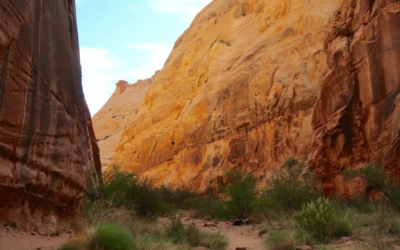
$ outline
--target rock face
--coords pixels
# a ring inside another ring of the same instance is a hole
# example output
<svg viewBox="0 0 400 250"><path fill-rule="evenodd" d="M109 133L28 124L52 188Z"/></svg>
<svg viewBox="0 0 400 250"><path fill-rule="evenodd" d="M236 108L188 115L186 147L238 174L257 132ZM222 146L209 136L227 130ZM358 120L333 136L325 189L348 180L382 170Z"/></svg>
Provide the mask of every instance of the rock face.
<svg viewBox="0 0 400 250"><path fill-rule="evenodd" d="M138 112L140 103L142 102L149 88L153 78L145 80L140 80L134 84L128 84L128 82L121 80L116 85L116 89L113 94L99 112L96 113L93 117L93 122L95 134L97 135L99 148L101 153L101 165L105 168L109 163L115 152L115 150L121 137L123 131L133 120Z"/></svg>
<svg viewBox="0 0 400 250"><path fill-rule="evenodd" d="M91 125L90 115L85 102L81 82L79 52L74 0L45 1L15 0L13 1L0 1L0 153L0 221L14 221L28 226L44 223L56 223L59 218L70 216L81 211L88 185L98 185L96 171L100 172L100 164L95 166L94 162L99 163L97 145Z"/></svg>
<svg viewBox="0 0 400 250"><path fill-rule="evenodd" d="M328 26L330 31L324 47L328 58L328 70L321 79L319 96L313 116L312 125L314 131L309 164L318 173L326 193L330 193L335 190L344 195L353 195L360 189L353 187L358 183L344 184L339 174L344 167L358 167L372 161L377 161L387 168L393 174L399 176L400 172L400 47L400 4L394 0L350 0L344 2L341 7L332 18Z"/></svg>
<svg viewBox="0 0 400 250"><path fill-rule="evenodd" d="M254 0L214 0L197 16L190 27L177 41L172 52L160 73L155 77L134 121L124 130L115 155L111 163L136 172L152 180L155 185L165 184L173 187L184 186L199 190L217 186L227 170L235 167L254 172L260 179L267 178L269 173L291 155L302 160L307 160L313 131L311 122L319 90L319 79L327 69L326 58L323 48L328 21L343 1L287 0L260 1Z"/></svg>

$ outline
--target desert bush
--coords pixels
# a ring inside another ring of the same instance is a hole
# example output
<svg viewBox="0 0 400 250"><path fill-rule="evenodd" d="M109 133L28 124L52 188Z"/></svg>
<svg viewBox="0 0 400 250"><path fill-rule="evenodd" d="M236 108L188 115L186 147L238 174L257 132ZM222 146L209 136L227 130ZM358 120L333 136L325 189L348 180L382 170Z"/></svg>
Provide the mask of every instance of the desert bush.
<svg viewBox="0 0 400 250"><path fill-rule="evenodd" d="M222 250L226 249L228 244L228 240L227 237L219 232L215 233L202 233L202 236L200 240L199 246L202 246L207 248L211 250Z"/></svg>
<svg viewBox="0 0 400 250"><path fill-rule="evenodd" d="M184 225L179 217L172 217L166 225L166 234L167 238L171 240L175 244L179 244L185 243L193 247L203 246L213 250L222 250L226 248L227 244L227 238L220 233L206 233L201 231L192 225Z"/></svg>
<svg viewBox="0 0 400 250"><path fill-rule="evenodd" d="M90 207L86 208L84 216L86 221L88 225L97 225L104 222L116 223L122 225L129 228L133 226L134 222L135 214L134 212L124 207L120 207L116 206L112 201L106 200L99 200L91 203ZM84 226L80 225L81 229L80 231L84 231Z"/></svg>
<svg viewBox="0 0 400 250"><path fill-rule="evenodd" d="M136 250L135 240L132 234L124 227L120 225L113 223L101 223L96 226L92 229L87 231L84 235L79 238L73 238L59 248L59 250L93 250L102 249L125 250Z"/></svg>
<svg viewBox="0 0 400 250"><path fill-rule="evenodd" d="M168 242L163 242L161 238L157 236L150 234L144 234L146 235L142 235L136 238L137 248L139 250L151 250L164 249L168 249L167 245L169 244L174 245Z"/></svg>
<svg viewBox="0 0 400 250"><path fill-rule="evenodd" d="M262 193L260 201L261 202L260 206L269 211L276 211L280 212L300 210L304 204L316 199L322 195L317 188L314 176L306 167L302 162L298 162L295 158L288 158L282 166L273 172L270 182L266 184L270 186Z"/></svg>
<svg viewBox="0 0 400 250"><path fill-rule="evenodd" d="M181 243L185 242L189 244L190 246L194 246L195 247L199 245L202 237L201 233L197 228L192 225L184 225L180 219L179 217L172 217L169 222L166 226L166 234L169 239L174 243Z"/></svg>
<svg viewBox="0 0 400 250"><path fill-rule="evenodd" d="M227 194L229 199L225 201L222 201L216 204L213 212L213 216L218 218L238 218L243 219L249 217L254 210L257 204L256 181L252 173L248 173L246 174L236 168L235 170L227 172L227 176L230 184L223 188L221 191Z"/></svg>
<svg viewBox="0 0 400 250"><path fill-rule="evenodd" d="M188 190L181 188L174 189L166 187L167 186L161 186L159 189L160 196L162 200L169 204L179 208L185 208L184 206L186 201L194 198L198 196L198 194L193 193Z"/></svg>
<svg viewBox="0 0 400 250"><path fill-rule="evenodd" d="M329 240L329 238L334 237L347 236L351 234L351 225L348 216L344 216L344 214L338 214L335 207L332 202L324 198L320 198L315 201L310 202L304 206L301 211L296 212L293 216L296 222L296 225L299 231L299 236L305 237L306 235L310 235L314 239L319 242L325 242Z"/></svg>
<svg viewBox="0 0 400 250"><path fill-rule="evenodd" d="M392 207L393 206L388 206L384 204L378 204L373 206L374 211L373 211L368 214L356 214L356 219L359 224L359 227L364 227L369 231L366 233L371 233L376 236L386 236L390 235L391 236L400 237L400 217L397 210Z"/></svg>
<svg viewBox="0 0 400 250"><path fill-rule="evenodd" d="M286 230L273 230L275 231L271 231L265 239L264 243L267 245L268 249L275 250L294 250L295 248L295 241Z"/></svg>
<svg viewBox="0 0 400 250"><path fill-rule="evenodd" d="M132 234L128 230L121 226L116 224L108 223L103 223L105 224L100 224L96 227L93 235L89 238L88 247L89 250L104 249L127 250L136 250L135 242Z"/></svg>
<svg viewBox="0 0 400 250"><path fill-rule="evenodd" d="M166 213L171 210L161 199L158 189L152 187L148 181L144 180L143 181L139 180L136 174L122 171L117 167L114 166L111 170L104 173L103 176L104 183L99 188L102 198L106 200L111 200L118 206L123 206L134 210L139 216L152 216L161 215Z"/></svg>
<svg viewBox="0 0 400 250"><path fill-rule="evenodd" d="M371 162L364 167L360 169L345 169L342 173L345 180L351 180L355 178L361 178L366 181L368 189L379 191L383 194L384 198L389 200L394 207L400 210L400 185L398 181L393 177L385 173L383 167L379 164L375 162Z"/></svg>
<svg viewBox="0 0 400 250"><path fill-rule="evenodd" d="M169 239L174 243L183 242L186 238L186 228L184 224L182 222L179 217L171 217L168 224L166 224L166 234Z"/></svg>
<svg viewBox="0 0 400 250"><path fill-rule="evenodd" d="M208 195L199 196L184 201L183 208L184 209L195 211L191 214L193 218L207 218L211 217L220 218L219 211L218 211L220 204L222 201L219 197L215 196L212 194L206 194Z"/></svg>

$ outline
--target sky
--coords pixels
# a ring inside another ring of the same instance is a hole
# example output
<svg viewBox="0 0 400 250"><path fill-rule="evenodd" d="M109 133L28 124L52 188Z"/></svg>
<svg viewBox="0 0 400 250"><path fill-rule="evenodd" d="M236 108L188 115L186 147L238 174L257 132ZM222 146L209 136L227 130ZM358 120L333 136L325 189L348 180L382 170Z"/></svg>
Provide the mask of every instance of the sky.
<svg viewBox="0 0 400 250"><path fill-rule="evenodd" d="M212 0L76 0L77 15L82 73L82 80L85 97L92 116L100 109L112 94L118 80L125 80L132 84L140 79L146 79L151 77L155 71L161 69L169 54L175 42L183 32L187 29L197 13Z"/></svg>

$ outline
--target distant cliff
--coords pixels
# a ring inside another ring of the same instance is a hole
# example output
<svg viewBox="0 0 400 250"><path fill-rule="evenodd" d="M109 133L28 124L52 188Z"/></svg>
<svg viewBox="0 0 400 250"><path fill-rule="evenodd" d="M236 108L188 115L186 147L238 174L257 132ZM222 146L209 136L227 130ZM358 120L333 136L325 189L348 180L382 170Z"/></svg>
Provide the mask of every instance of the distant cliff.
<svg viewBox="0 0 400 250"><path fill-rule="evenodd" d="M0 180L0 221L12 221L30 226L42 223L56 223L59 218L69 217L82 211L87 187L99 184L97 175L100 171L99 153L91 124L90 115L86 105L81 84L81 72L74 0L48 1L14 0L15 1L0 1Z"/></svg>
<svg viewBox="0 0 400 250"><path fill-rule="evenodd" d="M124 131L111 164L120 166L127 170L137 172L157 185L183 186L197 190L201 190L218 185L227 170L237 167L245 171L254 173L260 181L267 180L271 172L290 156L306 161L309 167L315 170L326 194L336 191L344 195L353 195L363 187L358 183L344 183L338 173L346 167L360 167L371 161L379 161L389 171L399 176L400 168L400 113L399 109L400 73L400 4L395 0L280 1L242 0L214 0L198 14L190 26L177 41L164 67L155 78L139 109L137 116Z"/></svg>
<svg viewBox="0 0 400 250"><path fill-rule="evenodd" d="M329 19L339 7L340 1L311 2L306 0L286 1L244 1L214 0L198 14L191 25L177 41L164 67L154 79L135 119L124 131L115 155L111 163L136 172L152 180L157 185L184 186L200 190L216 185L227 170L236 167L253 172L261 179L265 178L289 156L294 156L302 160L307 160L313 132L311 122L319 88L318 81L328 67L323 49L326 27Z"/></svg>
<svg viewBox="0 0 400 250"><path fill-rule="evenodd" d="M94 130L97 137L101 155L101 163L104 169L107 166L114 154L117 146L122 134L122 131L134 120L139 109L139 106L148 90L152 81L152 78L145 80L140 80L134 84L128 84L128 82L121 80L116 85L116 89L113 94L100 110L93 117Z"/></svg>

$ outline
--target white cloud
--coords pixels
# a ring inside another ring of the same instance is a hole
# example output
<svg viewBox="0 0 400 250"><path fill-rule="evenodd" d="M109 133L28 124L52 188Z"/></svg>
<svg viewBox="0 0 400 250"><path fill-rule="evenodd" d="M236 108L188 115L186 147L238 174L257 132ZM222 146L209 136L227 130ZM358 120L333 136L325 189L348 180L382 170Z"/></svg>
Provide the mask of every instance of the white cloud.
<svg viewBox="0 0 400 250"><path fill-rule="evenodd" d="M120 59L115 55L104 49L86 48L80 48L80 52L82 69L82 80L85 97L89 107L92 116L101 108L111 95L115 89L115 84L119 80L135 81L139 79L146 79L152 77L155 71L162 69L163 66L172 48L158 43L130 44L127 48L147 51L149 55L148 60L143 66L129 70L125 70Z"/></svg>
<svg viewBox="0 0 400 250"><path fill-rule="evenodd" d="M120 68L121 64L117 57L108 51L103 49L85 48L80 48L80 53L82 69L82 82L86 100L88 104L92 116L101 108L111 95L112 92L115 88L115 83L119 80L118 75L118 69Z"/></svg>
<svg viewBox="0 0 400 250"><path fill-rule="evenodd" d="M125 76L136 79L145 79L149 78L153 75L155 71L162 69L165 62L172 49L171 47L162 44L154 43L148 43L146 44L141 43L137 44L132 44L127 47L131 49L145 50L150 53L149 58L149 62L141 67L130 71L125 74Z"/></svg>
<svg viewBox="0 0 400 250"><path fill-rule="evenodd" d="M86 70L103 69L107 70L119 68L121 64L121 63L116 56L112 54L108 51L103 49L87 48L81 48L80 51L82 68Z"/></svg>
<svg viewBox="0 0 400 250"><path fill-rule="evenodd" d="M206 5L212 1L213 0L176 0L172 1L168 0L151 0L150 3L150 7L154 10L158 12L169 12L173 13L182 14L186 17L192 18L203 9Z"/></svg>

